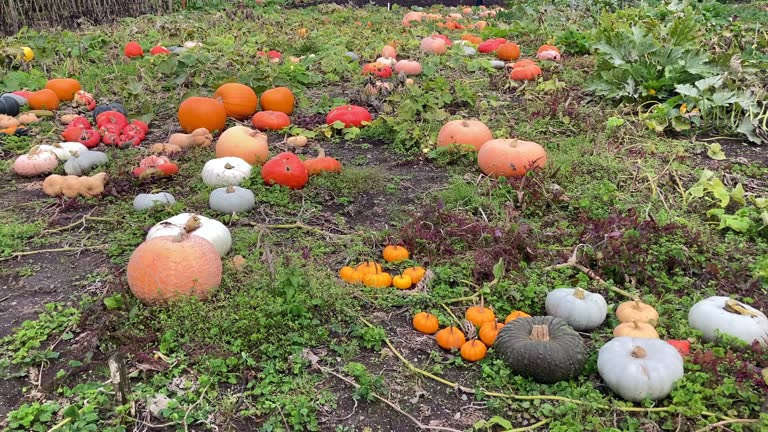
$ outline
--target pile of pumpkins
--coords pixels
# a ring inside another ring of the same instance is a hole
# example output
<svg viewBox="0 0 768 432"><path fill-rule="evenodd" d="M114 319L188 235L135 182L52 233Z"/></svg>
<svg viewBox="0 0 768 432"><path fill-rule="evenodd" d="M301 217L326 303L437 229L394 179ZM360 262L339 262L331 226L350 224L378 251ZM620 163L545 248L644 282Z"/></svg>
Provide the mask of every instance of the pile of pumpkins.
<svg viewBox="0 0 768 432"><path fill-rule="evenodd" d="M400 275L393 276L389 273L383 271L382 266L374 261L366 261L354 267L348 266L342 267L339 271L339 277L345 282L351 284L362 284L368 287L375 288L386 288L392 286L401 290L406 290L419 283L423 278L426 272L424 268L419 266L406 268ZM398 245L387 245L383 250L383 258L386 262L394 264L400 263L410 258L410 253L405 247Z"/></svg>

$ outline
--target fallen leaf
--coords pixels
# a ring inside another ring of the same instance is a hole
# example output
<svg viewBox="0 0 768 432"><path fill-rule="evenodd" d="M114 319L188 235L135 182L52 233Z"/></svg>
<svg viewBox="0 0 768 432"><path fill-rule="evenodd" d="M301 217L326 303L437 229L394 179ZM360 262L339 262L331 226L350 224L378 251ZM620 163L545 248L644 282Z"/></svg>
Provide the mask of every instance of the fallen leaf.
<svg viewBox="0 0 768 432"><path fill-rule="evenodd" d="M242 271L244 267L247 262L245 258L244 257L240 255L235 255L231 260L232 263L234 267L237 271Z"/></svg>

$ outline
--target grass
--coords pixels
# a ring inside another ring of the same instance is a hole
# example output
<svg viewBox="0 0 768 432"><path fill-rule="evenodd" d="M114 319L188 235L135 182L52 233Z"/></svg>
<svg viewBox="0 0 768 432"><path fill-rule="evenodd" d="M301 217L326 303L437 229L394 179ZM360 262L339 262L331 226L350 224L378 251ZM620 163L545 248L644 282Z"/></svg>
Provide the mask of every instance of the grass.
<svg viewBox="0 0 768 432"><path fill-rule="evenodd" d="M562 63L541 62L546 75L536 83L514 84L479 58L465 58L455 49L438 58L419 53L419 36L439 30L433 23L401 30L402 8L319 6L285 10L276 2L254 8L190 5L190 10L163 16L144 16L74 31L27 29L0 42L2 46L33 46L36 60L0 77L0 91L42 87L47 77L74 76L101 100L121 100L133 116L151 115L151 141L161 142L178 129L175 108L187 95L210 95L222 82L239 81L258 91L285 84L297 94L296 130L310 136L311 146L295 152L313 158L319 146L345 163L341 174L315 176L303 191L264 186L258 166L242 185L255 192L256 209L236 216L216 214L207 207L210 189L197 179L212 149L194 149L179 159L179 177L144 183L127 177L144 151L109 149L109 188L100 199L59 200L42 196L32 181L12 175L12 159L33 145L53 142L61 128L50 120L34 126L31 137L3 137L0 170L0 258L41 249L63 248L67 251L16 256L0 274L0 286L52 272L65 296L45 307L22 284L6 295L25 299L18 312L41 311L1 339L0 373L21 391L3 426L9 430L120 431L167 423L166 430L412 430L415 420L465 430L517 430L532 425L554 431L595 430L704 430L719 422L732 430L762 430L767 420L760 410L767 385L760 371L768 365L768 354L763 349L707 343L686 323L689 307L709 295L731 295L765 310L768 285L768 241L758 201L732 202L722 209L726 216L747 212L756 225L746 232L721 228L713 188L698 199L690 193L705 167L715 171L728 195L741 182L749 199L765 197L766 164L759 152L745 146L726 146L727 161L711 162L692 133L656 135L639 119L640 103L603 100L584 90L595 71L596 56L588 52L594 34L559 29L593 29L601 13L627 7L624 15L665 14L633 4L541 5L532 0L513 6L480 33L485 37L507 37L518 42L529 57L540 43L556 41L566 54ZM602 293L610 305L606 323L583 337L590 351L585 371L573 381L544 385L514 374L491 348L487 359L470 364L411 329L411 316L422 309L437 315L442 326L454 324L481 297L502 318L515 309L545 315L544 298L551 289L569 286ZM164 307L141 305L126 286L123 268L152 225L181 212L194 212L223 221L233 234L233 249L223 260L223 282L208 301L187 300ZM657 329L664 339L691 339L693 355L686 359L686 373L666 400L633 404L621 400L603 385L596 368L597 353L618 323L612 312L626 298L610 288L621 288L655 306L663 319ZM548 150L548 166L521 179L492 179L479 175L475 155L436 149L437 130L447 120L466 117L481 118L499 136L539 141ZM383 245L403 242L411 252L411 260L383 266L393 275L412 265L424 265L432 275L425 289L400 292L344 284L336 277L339 267L380 258ZM395 41L403 58L419 58L425 68L414 87L373 98L364 95L360 65L344 55L349 50L373 61L382 45ZM705 28L702 46L723 47L722 30L732 30L734 44L768 48L765 33L745 32L765 15L760 3L744 5L706 3L692 11ZM371 105L378 117L367 128L335 131L321 123L329 108L346 102ZM172 57L122 58L122 44L130 40L171 45L199 39L205 47ZM126 355L131 387L127 404L117 404L106 361L116 352ZM135 213L130 205L134 194L162 190L174 194L177 204ZM272 48L304 60L271 64L255 54ZM573 267L551 268L567 260L578 247L578 262L595 272L606 284ZM742 19L735 24L725 19L737 11ZM270 134L273 147L286 134ZM730 153L752 159L739 164ZM150 415L151 403L163 405Z"/></svg>

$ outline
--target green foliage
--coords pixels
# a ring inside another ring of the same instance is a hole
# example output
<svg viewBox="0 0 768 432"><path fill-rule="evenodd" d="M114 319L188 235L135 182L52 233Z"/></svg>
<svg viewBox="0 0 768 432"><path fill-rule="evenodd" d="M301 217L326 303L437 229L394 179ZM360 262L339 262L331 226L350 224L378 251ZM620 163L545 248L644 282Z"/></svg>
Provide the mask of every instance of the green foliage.
<svg viewBox="0 0 768 432"><path fill-rule="evenodd" d="M5 352L10 354L13 363L18 364L33 362L37 359L56 358L59 354L48 349L41 351L36 350L53 335L60 334L61 339L67 340L72 338L73 334L69 331L80 321L80 311L74 308L66 307L59 303L52 303L45 306L46 311L39 316L37 320L24 322L16 332L0 340L0 344Z"/></svg>
<svg viewBox="0 0 768 432"><path fill-rule="evenodd" d="M47 424L53 419L55 414L59 411L60 407L57 403L48 401L42 404L39 402L34 402L30 404L23 404L18 408L8 414L8 422L9 432L26 432L30 431L37 432L44 432L48 430Z"/></svg>
<svg viewBox="0 0 768 432"><path fill-rule="evenodd" d="M0 224L0 257L8 256L23 249L26 241L40 233L42 229L42 225L40 222L22 223L11 220L7 220Z"/></svg>

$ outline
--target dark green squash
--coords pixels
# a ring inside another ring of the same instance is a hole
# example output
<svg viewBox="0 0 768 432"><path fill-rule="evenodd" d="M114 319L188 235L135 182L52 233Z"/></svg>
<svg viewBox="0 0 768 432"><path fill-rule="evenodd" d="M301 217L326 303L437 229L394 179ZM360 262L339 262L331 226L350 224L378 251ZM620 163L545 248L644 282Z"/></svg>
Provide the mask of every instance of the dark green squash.
<svg viewBox="0 0 768 432"><path fill-rule="evenodd" d="M97 106L92 113L94 123L98 115L104 112L111 111L121 112L120 113L127 117L128 115L126 110L123 105L119 103L114 102L109 104L102 104Z"/></svg>
<svg viewBox="0 0 768 432"><path fill-rule="evenodd" d="M553 383L577 377L583 370L586 358L586 349L581 336L561 319L549 316L539 316L528 318L519 318L508 323L500 330L494 345L494 349L508 364L515 373L529 377L540 383Z"/></svg>
<svg viewBox="0 0 768 432"><path fill-rule="evenodd" d="M15 99L10 97L4 97L0 99L0 114L3 114L12 116L16 116L19 112L19 105Z"/></svg>

